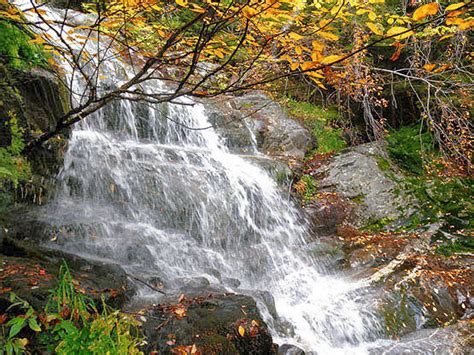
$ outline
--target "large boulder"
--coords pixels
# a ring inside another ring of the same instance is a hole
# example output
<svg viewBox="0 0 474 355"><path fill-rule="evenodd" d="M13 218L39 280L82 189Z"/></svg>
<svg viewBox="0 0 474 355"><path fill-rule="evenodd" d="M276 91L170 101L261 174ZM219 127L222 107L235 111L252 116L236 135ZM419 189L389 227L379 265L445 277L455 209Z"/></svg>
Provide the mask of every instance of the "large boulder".
<svg viewBox="0 0 474 355"><path fill-rule="evenodd" d="M201 296L188 294L174 299L169 299L163 303L149 307L143 314L145 321L143 325L143 331L148 343L146 351L162 354L171 354L181 350L190 352L193 347L202 354L276 354L276 347L273 343L267 326L259 314L255 301L251 297L234 294L208 294Z"/></svg>
<svg viewBox="0 0 474 355"><path fill-rule="evenodd" d="M316 227L329 233L334 231L338 224L352 224L358 227L365 225L369 221L384 220L388 221L396 219L401 216L400 208L405 204L404 198L396 193L397 184L389 175L397 173L384 171L381 165L388 159L385 151L379 143L369 143L345 150L320 164L316 169L312 170L311 175L316 178L321 198L316 200L307 210L315 223Z"/></svg>

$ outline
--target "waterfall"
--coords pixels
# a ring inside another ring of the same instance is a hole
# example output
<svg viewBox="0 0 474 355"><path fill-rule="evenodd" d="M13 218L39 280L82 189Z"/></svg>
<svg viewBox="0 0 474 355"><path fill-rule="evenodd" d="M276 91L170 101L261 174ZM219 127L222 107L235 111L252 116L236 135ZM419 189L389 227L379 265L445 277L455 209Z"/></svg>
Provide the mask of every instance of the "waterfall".
<svg viewBox="0 0 474 355"><path fill-rule="evenodd" d="M114 102L74 126L62 170L58 177L59 188L55 197L46 207L44 219L56 226L60 232L54 246L86 257L112 260L119 263L130 273L160 278L168 290L179 290L185 279L205 278L218 289L256 295L260 291L268 291L274 297L277 316L267 309L265 302L259 300L259 306L277 342L294 344L319 354L336 353L365 353L367 343L380 336L380 325L372 309L365 285L330 273L306 252L307 226L297 208L268 172L251 159L233 153L215 129L191 130L185 127L205 127L210 125L205 104L183 98L180 103L157 105L123 100ZM101 69L101 86L120 85L134 69L112 57ZM79 77L64 63L67 79L72 82L75 93L82 93L85 89ZM151 81L141 86L142 91L154 92L168 90L162 82ZM105 49L93 43L86 46L88 52L101 54ZM60 11L47 8L47 17L62 18ZM137 297L158 297L143 288Z"/></svg>

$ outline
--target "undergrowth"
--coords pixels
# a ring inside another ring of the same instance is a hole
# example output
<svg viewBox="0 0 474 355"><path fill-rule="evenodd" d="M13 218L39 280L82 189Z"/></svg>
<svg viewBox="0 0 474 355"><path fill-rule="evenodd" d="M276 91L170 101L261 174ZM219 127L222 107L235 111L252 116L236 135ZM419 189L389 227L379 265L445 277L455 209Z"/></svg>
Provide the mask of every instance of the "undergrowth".
<svg viewBox="0 0 474 355"><path fill-rule="evenodd" d="M471 232L473 228L474 204L472 198L474 194L474 181L471 176L456 170L455 166L446 163L441 156L429 133L416 126L409 126L390 133L387 139L388 145L388 151L391 157L405 173L405 178L397 181L399 186L398 192L407 194L416 200L415 204L406 206L406 208L414 207L416 212L411 215L406 228L413 228L435 222L443 222L445 230L454 235L460 235L456 240L449 239L441 240L441 245L436 249L440 254L447 255L458 252L474 252Z"/></svg>
<svg viewBox="0 0 474 355"><path fill-rule="evenodd" d="M142 354L139 348L143 341L138 332L139 322L129 315L122 313L107 306L102 298L99 308L91 298L76 290L75 283L65 262L60 269L59 283L56 289L51 290L47 304L42 312L37 312L25 301L21 299L13 293L10 294L11 305L8 310L15 309L15 316L0 326L0 354L17 354L32 353L30 345L34 345L34 351L41 353L72 354Z"/></svg>

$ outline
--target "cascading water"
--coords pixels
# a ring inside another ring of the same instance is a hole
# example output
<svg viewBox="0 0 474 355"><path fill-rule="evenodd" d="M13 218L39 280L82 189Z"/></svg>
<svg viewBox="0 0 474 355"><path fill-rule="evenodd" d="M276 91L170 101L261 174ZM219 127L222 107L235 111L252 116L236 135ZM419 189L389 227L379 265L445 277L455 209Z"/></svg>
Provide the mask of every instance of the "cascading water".
<svg viewBox="0 0 474 355"><path fill-rule="evenodd" d="M274 297L278 317L272 317L261 301L260 307L273 332L275 341L294 344L316 353L362 353L366 351L364 344L380 336L380 326L364 295L364 285L331 275L305 252L305 237L308 232L302 218L271 176L254 162L231 152L215 129L191 130L183 127L209 127L205 105L184 98L180 105L174 104L152 105L124 100L112 103L75 126L71 136L62 171L59 176L59 190L53 201L46 208L45 220L57 226L60 233L55 246L89 257L111 259L121 264L132 274L159 276L168 289L179 289L184 278L206 277L212 285L237 292L269 291ZM119 85L132 70L113 57L101 70L104 85ZM162 83L155 81L140 86L142 90L153 92L166 90ZM74 92L84 92L82 82L75 76L73 82ZM89 53L106 50L94 43L86 46ZM56 10L48 9L48 16L63 18ZM238 279L241 283L240 287L225 280ZM144 288L138 297L148 297Z"/></svg>

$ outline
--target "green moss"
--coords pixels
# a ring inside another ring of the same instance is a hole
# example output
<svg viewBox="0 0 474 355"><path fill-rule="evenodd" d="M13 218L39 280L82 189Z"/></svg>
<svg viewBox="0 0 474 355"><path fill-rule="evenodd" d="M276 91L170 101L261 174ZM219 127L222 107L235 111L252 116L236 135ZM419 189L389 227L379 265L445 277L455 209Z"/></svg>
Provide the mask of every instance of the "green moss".
<svg viewBox="0 0 474 355"><path fill-rule="evenodd" d="M31 38L23 31L17 27L0 18L0 58L11 67L17 69L25 69L30 67L39 66L47 67L46 55L42 50L40 46L29 42Z"/></svg>
<svg viewBox="0 0 474 355"><path fill-rule="evenodd" d="M474 253L474 238L471 236L462 236L454 241L448 241L440 246L436 249L436 253L449 257L450 256L457 253Z"/></svg>
<svg viewBox="0 0 474 355"><path fill-rule="evenodd" d="M394 220L394 218L387 217L385 218L375 219L373 218L369 219L365 226L361 228L361 230L373 233L380 232L384 230L387 225L391 224Z"/></svg>
<svg viewBox="0 0 474 355"><path fill-rule="evenodd" d="M419 125L404 127L398 130L394 130L389 133L387 140L388 144L387 149L391 157L398 165L409 173L419 175L424 174L424 161L434 153L434 144L431 135L420 127Z"/></svg>
<svg viewBox="0 0 474 355"><path fill-rule="evenodd" d="M345 148L346 144L342 137L342 129L335 127L336 122L341 119L338 111L334 108L325 108L305 102L301 102L290 99L286 102L287 109L290 115L301 120L312 133L317 140L318 148L310 154L319 153L337 152Z"/></svg>
<svg viewBox="0 0 474 355"><path fill-rule="evenodd" d="M383 172L387 172L391 170L391 166L389 161L388 160L381 156L377 156L376 158L377 164L381 171Z"/></svg>
<svg viewBox="0 0 474 355"><path fill-rule="evenodd" d="M365 199L365 196L362 194L356 196L352 198L351 197L351 201L352 201L358 204L363 204Z"/></svg>
<svg viewBox="0 0 474 355"><path fill-rule="evenodd" d="M417 213L411 217L411 225L415 226L422 223L443 220L452 225L456 225L467 230L472 230L473 226L474 206L472 198L474 194L474 180L469 178L457 177L452 177L418 176L416 177L410 177L401 183L402 189L417 199Z"/></svg>

